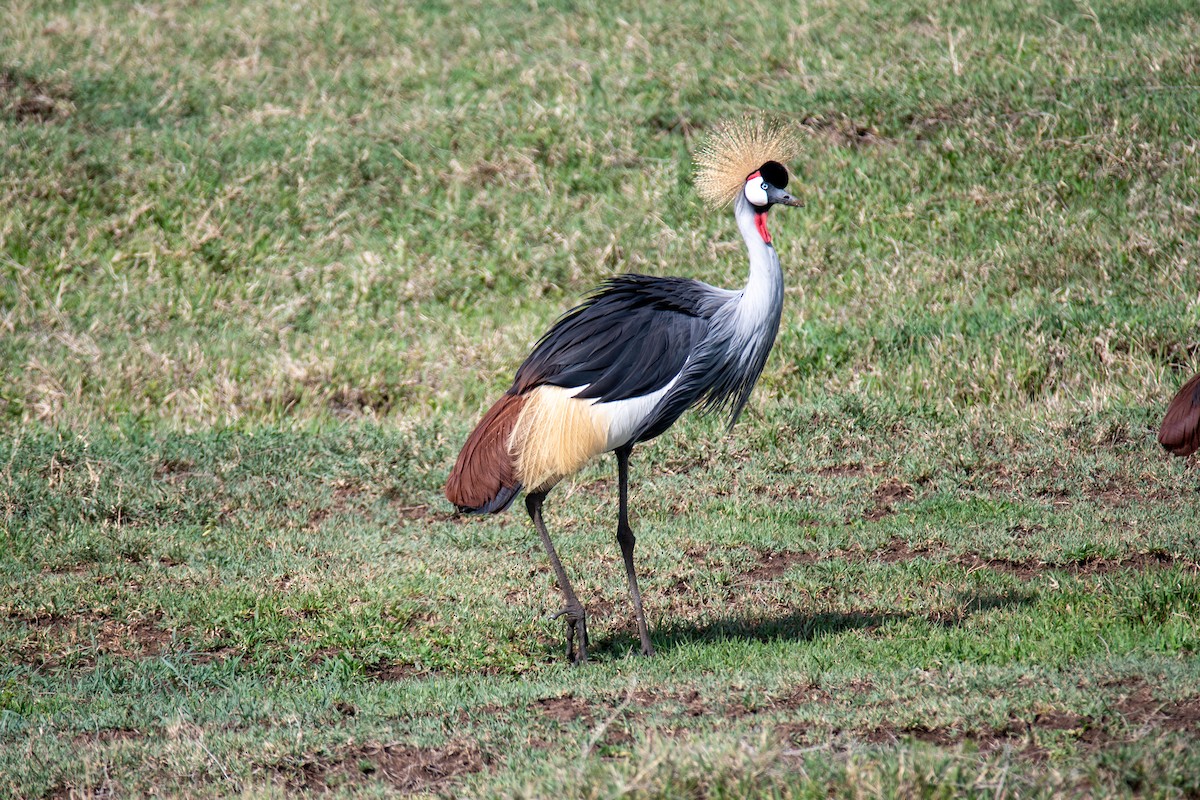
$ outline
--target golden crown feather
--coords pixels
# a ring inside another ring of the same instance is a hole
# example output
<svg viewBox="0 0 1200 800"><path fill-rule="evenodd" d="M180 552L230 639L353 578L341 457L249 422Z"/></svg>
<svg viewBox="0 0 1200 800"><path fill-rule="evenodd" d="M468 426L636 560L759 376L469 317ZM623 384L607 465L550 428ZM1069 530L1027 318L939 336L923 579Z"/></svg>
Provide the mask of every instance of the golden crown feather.
<svg viewBox="0 0 1200 800"><path fill-rule="evenodd" d="M748 116L741 119L720 123L700 146L694 157L695 167L694 183L698 193L705 202L714 207L721 207L732 201L743 188L747 177L768 161L776 161L785 164L799 153L799 144L794 131L779 121Z"/></svg>

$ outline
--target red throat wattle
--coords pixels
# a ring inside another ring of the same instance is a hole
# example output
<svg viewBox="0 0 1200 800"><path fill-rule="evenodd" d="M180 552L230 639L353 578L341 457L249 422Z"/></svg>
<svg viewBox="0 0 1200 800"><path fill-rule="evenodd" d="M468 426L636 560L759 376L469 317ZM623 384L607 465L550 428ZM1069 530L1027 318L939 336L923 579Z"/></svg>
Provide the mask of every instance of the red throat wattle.
<svg viewBox="0 0 1200 800"><path fill-rule="evenodd" d="M771 238L766 225L767 211L755 212L755 222L756 228L764 243L771 244Z"/></svg>

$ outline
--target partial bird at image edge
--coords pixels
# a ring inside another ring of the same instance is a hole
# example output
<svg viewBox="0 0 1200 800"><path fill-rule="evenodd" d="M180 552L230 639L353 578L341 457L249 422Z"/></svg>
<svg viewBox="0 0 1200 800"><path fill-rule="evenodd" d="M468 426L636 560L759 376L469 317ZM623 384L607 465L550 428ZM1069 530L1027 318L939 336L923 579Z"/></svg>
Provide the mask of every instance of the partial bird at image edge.
<svg viewBox="0 0 1200 800"><path fill-rule="evenodd" d="M1173 454L1185 458L1200 449L1200 373L1184 384L1170 404L1162 422L1158 436L1158 440L1163 447Z"/></svg>

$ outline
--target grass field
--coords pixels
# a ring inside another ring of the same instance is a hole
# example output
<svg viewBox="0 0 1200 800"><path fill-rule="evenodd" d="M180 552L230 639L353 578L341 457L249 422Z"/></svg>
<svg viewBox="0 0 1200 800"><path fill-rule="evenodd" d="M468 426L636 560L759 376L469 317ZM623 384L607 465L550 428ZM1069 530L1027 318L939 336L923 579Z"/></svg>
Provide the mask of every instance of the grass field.
<svg viewBox="0 0 1200 800"><path fill-rule="evenodd" d="M1200 362L1200 10L1185 0L1016 3L832 0L737 3L421 2L387 10L353 2L18 2L4 12L0 68L0 795L25 798L436 794L527 797L1200 796L1200 472L1160 450L1153 435L1168 399ZM641 660L617 545L615 465L606 458L551 494L547 521L590 615L593 663L578 670L564 664L555 579L524 514L457 519L440 494L458 446L541 332L601 279L620 271L686 275L733 287L745 280L745 258L729 213L703 209L690 184L690 153L715 121L760 110L788 119L804 136L794 185L808 206L772 216L788 288L779 340L745 416L733 431L694 415L634 455L633 507L642 584L658 656Z"/></svg>

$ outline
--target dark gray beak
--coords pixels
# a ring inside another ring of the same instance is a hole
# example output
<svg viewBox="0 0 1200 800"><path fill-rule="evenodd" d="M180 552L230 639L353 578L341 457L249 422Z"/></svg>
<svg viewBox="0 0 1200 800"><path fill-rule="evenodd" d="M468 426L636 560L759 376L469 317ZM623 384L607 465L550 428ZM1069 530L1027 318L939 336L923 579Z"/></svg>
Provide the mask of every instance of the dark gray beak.
<svg viewBox="0 0 1200 800"><path fill-rule="evenodd" d="M794 197L784 190L768 184L767 193L768 201L772 204L779 204L794 207L801 207L805 204L800 200Z"/></svg>

